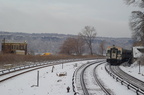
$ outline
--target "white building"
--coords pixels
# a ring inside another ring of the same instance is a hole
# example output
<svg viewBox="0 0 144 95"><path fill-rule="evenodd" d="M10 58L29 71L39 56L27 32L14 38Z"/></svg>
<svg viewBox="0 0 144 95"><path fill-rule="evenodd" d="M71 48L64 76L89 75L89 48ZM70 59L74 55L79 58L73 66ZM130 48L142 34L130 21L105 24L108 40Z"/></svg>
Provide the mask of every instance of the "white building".
<svg viewBox="0 0 144 95"><path fill-rule="evenodd" d="M143 54L144 56L144 47L142 46L136 46L134 47L133 48L133 58L135 59L140 58Z"/></svg>

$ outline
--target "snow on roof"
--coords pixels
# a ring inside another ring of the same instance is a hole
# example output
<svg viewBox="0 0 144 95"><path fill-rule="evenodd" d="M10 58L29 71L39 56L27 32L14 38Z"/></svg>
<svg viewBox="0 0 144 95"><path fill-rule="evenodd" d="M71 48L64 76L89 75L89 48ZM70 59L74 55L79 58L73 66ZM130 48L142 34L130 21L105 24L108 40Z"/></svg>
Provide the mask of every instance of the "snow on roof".
<svg viewBox="0 0 144 95"><path fill-rule="evenodd" d="M142 46L137 46L133 47L133 56L134 58L138 58L144 54L144 47Z"/></svg>

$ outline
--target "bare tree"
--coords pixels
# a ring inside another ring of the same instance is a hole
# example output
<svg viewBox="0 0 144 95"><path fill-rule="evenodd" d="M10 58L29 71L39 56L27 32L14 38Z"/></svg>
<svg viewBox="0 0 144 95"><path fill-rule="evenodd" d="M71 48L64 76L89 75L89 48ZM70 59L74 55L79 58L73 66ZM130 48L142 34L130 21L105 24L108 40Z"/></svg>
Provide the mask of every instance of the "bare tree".
<svg viewBox="0 0 144 95"><path fill-rule="evenodd" d="M74 50L77 55L81 55L83 53L84 49L84 43L83 39L79 36L77 38L73 39L74 43Z"/></svg>
<svg viewBox="0 0 144 95"><path fill-rule="evenodd" d="M101 55L103 55L105 48L105 41L102 41L99 46L99 50Z"/></svg>
<svg viewBox="0 0 144 95"><path fill-rule="evenodd" d="M138 11L133 11L132 14L132 16L130 20L130 26L133 31L132 37L133 37L135 41L142 43L144 46L144 14L142 12Z"/></svg>
<svg viewBox="0 0 144 95"><path fill-rule="evenodd" d="M60 48L60 53L71 55L73 52L73 46L72 48L73 44L72 38L67 38L64 42Z"/></svg>
<svg viewBox="0 0 144 95"><path fill-rule="evenodd" d="M138 43L144 45L144 13L141 11L132 11L132 15L130 21L130 26L132 30L133 31L132 36L136 43L137 41ZM132 4L136 5L143 9L144 7L144 0L124 0L127 2L125 3L129 5Z"/></svg>
<svg viewBox="0 0 144 95"><path fill-rule="evenodd" d="M127 2L125 3L128 5L134 4L135 6L139 6L140 8L144 8L144 0L123 0Z"/></svg>
<svg viewBox="0 0 144 95"><path fill-rule="evenodd" d="M60 53L71 55L76 54L77 55L81 55L84 49L83 46L84 46L84 42L81 38L77 37L79 38L67 38L64 42L60 48Z"/></svg>
<svg viewBox="0 0 144 95"><path fill-rule="evenodd" d="M90 50L90 54L93 55L93 51L92 46L93 41L96 36L97 33L96 32L95 28L90 26L85 26L83 31L78 34L84 39L84 40L88 46Z"/></svg>

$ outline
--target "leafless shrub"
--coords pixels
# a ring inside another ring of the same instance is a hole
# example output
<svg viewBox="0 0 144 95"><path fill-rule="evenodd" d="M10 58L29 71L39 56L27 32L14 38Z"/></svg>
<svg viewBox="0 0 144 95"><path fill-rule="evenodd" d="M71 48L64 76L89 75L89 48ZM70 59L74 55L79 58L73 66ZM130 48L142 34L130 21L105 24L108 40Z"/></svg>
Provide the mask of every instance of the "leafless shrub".
<svg viewBox="0 0 144 95"><path fill-rule="evenodd" d="M60 48L60 52L61 54L74 55L81 55L84 49L84 41L79 37L75 38L67 38L64 42Z"/></svg>
<svg viewBox="0 0 144 95"><path fill-rule="evenodd" d="M102 41L99 46L99 51L102 56L104 53L105 47L105 43L107 42L103 41Z"/></svg>

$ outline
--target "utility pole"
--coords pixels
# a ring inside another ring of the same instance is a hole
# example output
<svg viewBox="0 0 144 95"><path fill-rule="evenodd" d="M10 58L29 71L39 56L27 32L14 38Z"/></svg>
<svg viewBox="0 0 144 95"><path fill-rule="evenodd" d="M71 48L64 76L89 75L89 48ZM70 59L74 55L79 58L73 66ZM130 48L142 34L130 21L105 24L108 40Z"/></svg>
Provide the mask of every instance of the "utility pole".
<svg viewBox="0 0 144 95"><path fill-rule="evenodd" d="M138 61L139 67L139 73L137 74L140 74L140 61Z"/></svg>
<svg viewBox="0 0 144 95"><path fill-rule="evenodd" d="M55 71L54 70L54 66L52 66L52 71L51 72Z"/></svg>
<svg viewBox="0 0 144 95"><path fill-rule="evenodd" d="M62 64L62 70L63 68L63 62Z"/></svg>
<svg viewBox="0 0 144 95"><path fill-rule="evenodd" d="M39 71L37 71L37 87L39 87Z"/></svg>
<svg viewBox="0 0 144 95"><path fill-rule="evenodd" d="M5 39L4 37L3 42L2 53L4 54L6 50L5 49Z"/></svg>

